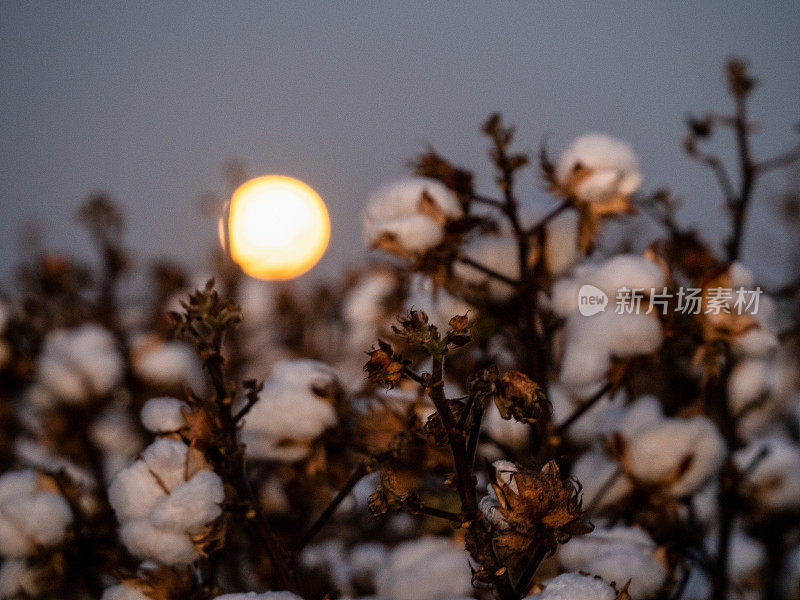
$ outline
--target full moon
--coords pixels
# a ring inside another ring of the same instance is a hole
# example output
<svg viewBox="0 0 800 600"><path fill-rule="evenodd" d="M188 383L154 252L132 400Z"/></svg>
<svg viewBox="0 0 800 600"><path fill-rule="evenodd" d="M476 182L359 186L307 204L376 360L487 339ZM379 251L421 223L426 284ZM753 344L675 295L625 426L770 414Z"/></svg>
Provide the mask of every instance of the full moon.
<svg viewBox="0 0 800 600"><path fill-rule="evenodd" d="M305 183L287 176L270 175L249 180L236 189L231 198L228 221L228 242L232 259L250 276L266 280L284 280L294 278L306 272L316 264L325 252L330 238L330 220L325 204L317 193Z"/></svg>

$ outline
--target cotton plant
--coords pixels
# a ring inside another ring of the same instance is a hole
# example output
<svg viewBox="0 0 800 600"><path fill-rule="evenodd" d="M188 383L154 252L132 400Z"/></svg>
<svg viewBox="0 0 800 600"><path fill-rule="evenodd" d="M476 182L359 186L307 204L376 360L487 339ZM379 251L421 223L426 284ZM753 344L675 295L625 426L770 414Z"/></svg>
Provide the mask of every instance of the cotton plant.
<svg viewBox="0 0 800 600"><path fill-rule="evenodd" d="M103 266L98 272L49 254L26 265L16 294L4 294L0 310L0 555L0 597L14 599L320 600L325 597L443 600L614 600L796 598L798 574L798 394L797 290L793 282L760 295L760 303L739 314L734 298L719 300L719 287L755 292L765 284L740 259L753 188L728 175L724 162L705 151L705 138L731 127L740 149L753 132L742 109L754 85L742 62L732 61L726 74L736 113L689 118L685 150L720 179L731 230L719 245L682 225L669 191L647 189L634 145L606 134L581 135L553 154L544 146L535 158L515 150L517 130L495 114L482 125L496 188L431 149L412 159L410 176L376 187L360 215L371 264L333 282L265 284L248 279L225 253L216 252L199 280L172 263L154 265L140 297L123 294L122 278L134 265L123 248L124 221L107 198L95 195L80 211ZM754 179L794 155L757 162L749 151L738 157ZM635 211L653 220L653 238L639 239L630 215ZM677 294L688 286L699 290L697 312L682 311ZM586 315L586 287L607 304ZM530 167L538 168L538 184L530 185ZM639 291L638 304L624 294Z"/></svg>

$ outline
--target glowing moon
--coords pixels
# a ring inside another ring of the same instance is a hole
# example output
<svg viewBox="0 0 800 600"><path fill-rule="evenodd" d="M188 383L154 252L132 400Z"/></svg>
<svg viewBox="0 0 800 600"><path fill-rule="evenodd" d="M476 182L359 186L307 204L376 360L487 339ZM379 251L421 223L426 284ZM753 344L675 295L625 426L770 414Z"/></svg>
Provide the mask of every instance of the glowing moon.
<svg viewBox="0 0 800 600"><path fill-rule="evenodd" d="M282 280L294 278L306 272L315 265L325 252L330 238L330 220L325 204L317 193L305 183L291 177L270 175L251 179L236 189L230 202L228 221L228 242L232 259L251 277L268 280Z"/></svg>

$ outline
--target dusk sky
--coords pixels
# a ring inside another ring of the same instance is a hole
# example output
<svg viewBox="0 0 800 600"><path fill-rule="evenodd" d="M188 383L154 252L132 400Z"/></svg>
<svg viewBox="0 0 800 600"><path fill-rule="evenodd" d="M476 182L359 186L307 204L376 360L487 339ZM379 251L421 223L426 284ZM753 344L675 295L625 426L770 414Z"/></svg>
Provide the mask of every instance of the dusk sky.
<svg viewBox="0 0 800 600"><path fill-rule="evenodd" d="M332 238L328 253L312 274L329 275L364 260L359 211L371 189L404 172L408 160L430 143L456 162L476 169L480 187L489 194L493 182L478 124L497 109L518 126L519 148L535 150L545 134L554 153L581 132L602 131L628 140L640 155L648 189L667 184L687 202L680 216L685 223L702 218L716 235L726 226L712 175L682 155L683 120L687 113L729 108L721 70L729 55L747 57L762 85L752 100L752 116L764 124L754 146L760 156L778 152L794 143L793 124L800 120L800 8L796 2L612 2L426 3L108 2L18 2L0 1L0 252L4 257L0 278L6 279L19 255L19 229L25 223L40 222L48 245L85 256L88 246L73 217L76 206L93 190L106 190L122 204L128 220L127 244L142 262L167 255L200 269L215 238L215 223L199 211L203 192L225 193L223 167L231 158L243 161L252 176L277 172L305 180L326 200L332 216ZM780 173L761 181L745 258L754 262L766 255L779 273L780 258L767 253L779 231L769 227L768 200L786 184ZM532 174L521 183L523 196L542 193Z"/></svg>

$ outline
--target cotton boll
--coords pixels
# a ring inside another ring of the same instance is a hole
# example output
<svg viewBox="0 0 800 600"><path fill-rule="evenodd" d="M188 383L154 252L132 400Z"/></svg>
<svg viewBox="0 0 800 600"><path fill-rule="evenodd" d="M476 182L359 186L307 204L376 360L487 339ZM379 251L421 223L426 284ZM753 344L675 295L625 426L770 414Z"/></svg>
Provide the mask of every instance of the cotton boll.
<svg viewBox="0 0 800 600"><path fill-rule="evenodd" d="M184 565L189 564L201 557L188 534L166 531L155 526L145 518L128 520L122 523L119 530L120 539L129 551L137 557L148 559L167 565Z"/></svg>
<svg viewBox="0 0 800 600"><path fill-rule="evenodd" d="M484 236L465 245L462 250L466 257L512 280L519 280L520 276L519 261L519 252L517 241L511 237L491 236ZM510 285L496 279L469 265L460 262L454 264L454 274L467 283L476 286L486 286L490 296L496 301L508 300L514 294L514 288Z"/></svg>
<svg viewBox="0 0 800 600"><path fill-rule="evenodd" d="M734 354L738 356L763 357L770 356L778 348L778 339L773 333L763 326L759 326L750 329L742 334L732 338L731 343L731 347Z"/></svg>
<svg viewBox="0 0 800 600"><path fill-rule="evenodd" d="M540 593L529 596L524 600L615 600L617 593L612 587L601 579L579 573L565 573L544 582L544 590Z"/></svg>
<svg viewBox="0 0 800 600"><path fill-rule="evenodd" d="M439 181L421 177L408 177L388 184L379 189L370 196L362 213L364 240L368 246L378 245L388 240L397 251L412 253L421 253L439 244L444 236L444 221L448 218L458 218L461 214L461 206L456 195Z"/></svg>
<svg viewBox="0 0 800 600"><path fill-rule="evenodd" d="M625 582L631 579L630 592L632 596L638 598L649 597L658 591L666 579L667 573L665 566L658 556L656 543L640 528L618 525L610 528L598 527L590 533L574 538L560 548L558 554L559 563L565 570L586 572L592 575L597 575L608 581Z"/></svg>
<svg viewBox="0 0 800 600"><path fill-rule="evenodd" d="M154 335L143 335L136 338L132 344L131 357L133 369L137 376L154 386L170 389L174 389L188 386L195 390L201 390L203 385L203 377L202 368L194 351L189 345L179 341L163 340Z"/></svg>
<svg viewBox="0 0 800 600"><path fill-rule="evenodd" d="M393 297L397 295L398 282L396 276L388 271L374 271L362 276L355 285L346 294L343 301L342 316L347 328L347 343L349 348L362 352L372 344L379 335L388 320L388 306ZM363 379L363 373L361 373L359 379Z"/></svg>
<svg viewBox="0 0 800 600"><path fill-rule="evenodd" d="M33 597L39 596L40 588L39 580L42 575L38 569L28 566L27 561L23 559L9 559L2 562L2 566L0 566L0 598Z"/></svg>
<svg viewBox="0 0 800 600"><path fill-rule="evenodd" d="M657 425L664 419L661 403L655 396L647 395L643 395L638 398L632 403L621 411L619 418L616 422L607 424L604 428L608 433L618 432L629 438L634 436L639 432Z"/></svg>
<svg viewBox="0 0 800 600"><path fill-rule="evenodd" d="M349 562L354 577L369 580L373 586L375 578L387 560L390 552L384 544L377 542L367 542L356 545L352 548L349 554Z"/></svg>
<svg viewBox="0 0 800 600"><path fill-rule="evenodd" d="M571 476L582 485L583 506L587 509L593 508L600 512L606 507L617 504L633 490L633 486L623 473L619 463L609 458L598 450L592 450L581 455L573 464Z"/></svg>
<svg viewBox="0 0 800 600"><path fill-rule="evenodd" d="M602 202L610 200L617 196L628 196L637 191L643 179L639 167L638 159L629 144L604 134L590 134L577 137L558 158L554 175L561 186L572 191L582 202Z"/></svg>
<svg viewBox="0 0 800 600"><path fill-rule="evenodd" d="M561 362L560 382L573 394L580 397L589 397L596 385L604 380L611 366L611 356L602 341L598 340L593 343L589 341L581 341L581 343L567 343Z"/></svg>
<svg viewBox="0 0 800 600"><path fill-rule="evenodd" d="M272 373L259 395L259 399L247 415L241 438L247 446L248 453L255 458L292 462L304 459L308 454L310 441L322 434L324 430L335 425L337 421L336 412L331 402L315 392L337 384L336 374L331 367L317 361L302 359L281 361L274 366Z"/></svg>
<svg viewBox="0 0 800 600"><path fill-rule="evenodd" d="M610 301L616 298L618 291L623 288L644 290L644 294L649 294L652 287L659 291L665 284L665 275L661 267L654 262L638 255L628 254L620 254L611 257L590 267L583 276L578 278L583 279L602 290L609 296Z"/></svg>
<svg viewBox="0 0 800 600"><path fill-rule="evenodd" d="M167 397L152 398L145 403L141 411L141 420L145 428L152 432L157 433L176 431L187 425L183 413L189 409L188 405L184 402L175 398Z"/></svg>
<svg viewBox="0 0 800 600"><path fill-rule="evenodd" d="M582 284L577 278L565 277L555 281L551 288L550 301L550 306L557 315L563 317L567 317L577 309L579 300L579 291Z"/></svg>
<svg viewBox="0 0 800 600"><path fill-rule="evenodd" d="M613 313L605 313L596 317L609 316L610 325L607 340L608 346L612 354L619 358L627 358L639 355L646 355L655 352L661 344L663 336L660 322L655 315L640 314L620 315Z"/></svg>
<svg viewBox="0 0 800 600"><path fill-rule="evenodd" d="M150 597L146 595L136 587L132 585L120 584L105 589L101 598L101 600L150 600Z"/></svg>
<svg viewBox="0 0 800 600"><path fill-rule="evenodd" d="M401 543L391 551L386 565L377 576L377 596L383 600L439 600L444 598L469 595L472 591L471 580L471 573L467 554L461 549L453 545L449 539L429 537L421 538Z"/></svg>
<svg viewBox="0 0 800 600"><path fill-rule="evenodd" d="M737 414L759 399L764 394L768 392L770 381L770 366L766 361L758 359L743 359L736 362L731 371L728 382L728 400L733 413Z"/></svg>
<svg viewBox="0 0 800 600"><path fill-rule="evenodd" d="M693 492L718 471L724 461L725 443L713 422L706 418L700 416L689 419L666 419L658 425L640 432L627 442L625 461L629 471L633 476L643 481L664 484L672 495L679 497Z"/></svg>
<svg viewBox="0 0 800 600"><path fill-rule="evenodd" d="M484 416L483 425L484 429L492 439L497 441L508 447L519 450L525 448L529 441L531 429L529 425L517 421L513 419L508 420L504 420L495 405L492 405L487 408Z"/></svg>
<svg viewBox="0 0 800 600"><path fill-rule="evenodd" d="M728 577L738 585L746 588L745 582L752 580L754 575L764 566L767 555L766 550L762 543L754 539L739 528L735 528L730 535L727 568ZM705 540L705 548L712 556L716 554L718 538L716 533L711 533Z"/></svg>
<svg viewBox="0 0 800 600"><path fill-rule="evenodd" d="M734 454L734 461L740 469L747 471L745 479L745 489L757 502L762 509L769 511L794 509L800 507L800 446L786 437L770 436L753 440L745 447ZM762 450L766 450L767 454L757 460Z"/></svg>
<svg viewBox="0 0 800 600"><path fill-rule="evenodd" d="M160 497L153 508L150 518L154 525L176 531L196 532L218 517L222 511L219 505L224 501L225 494L222 481L216 473L208 470L201 470L192 477L189 481L179 484L171 490L170 495Z"/></svg>
<svg viewBox="0 0 800 600"><path fill-rule="evenodd" d="M224 488L220 477L208 469L200 452L176 440L161 438L155 441L142 452L142 458L116 474L109 487L108 499L120 523L119 537L130 552L136 556L167 565L189 564L201 555L198 549L203 540L201 533L210 533L213 522L221 513L220 505L224 498Z"/></svg>
<svg viewBox="0 0 800 600"><path fill-rule="evenodd" d="M23 471L9 471L0 477L0 555L12 557L21 557L33 553L36 545L45 546L55 546L63 540L73 519L68 503L61 495L44 487L44 481L33 469Z"/></svg>
<svg viewBox="0 0 800 600"><path fill-rule="evenodd" d="M37 364L37 381L65 403L82 403L92 396L103 396L111 392L121 379L124 372L124 363L118 351L115 338L111 333L98 325L91 323L86 323L75 328L54 330L47 334L43 343L41 355Z"/></svg>
<svg viewBox="0 0 800 600"><path fill-rule="evenodd" d="M18 437L14 443L14 452L21 462L27 466L35 467L45 471L56 472L63 470L73 481L88 489L94 488L96 484L94 477L88 470L66 458L54 455L43 445L27 437Z"/></svg>

